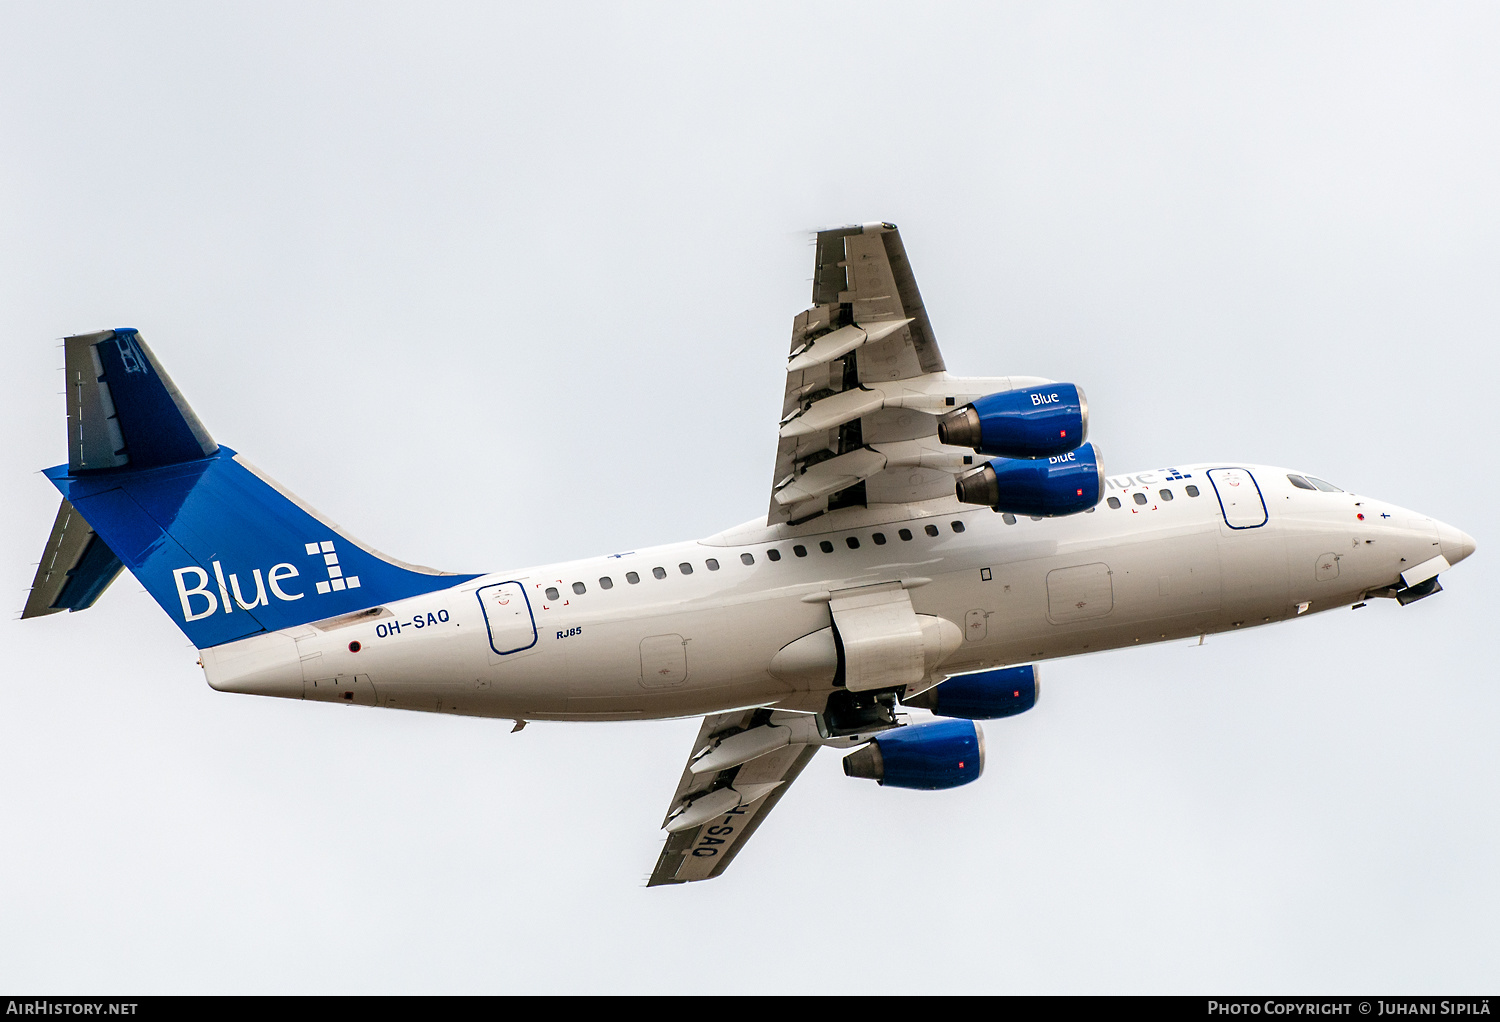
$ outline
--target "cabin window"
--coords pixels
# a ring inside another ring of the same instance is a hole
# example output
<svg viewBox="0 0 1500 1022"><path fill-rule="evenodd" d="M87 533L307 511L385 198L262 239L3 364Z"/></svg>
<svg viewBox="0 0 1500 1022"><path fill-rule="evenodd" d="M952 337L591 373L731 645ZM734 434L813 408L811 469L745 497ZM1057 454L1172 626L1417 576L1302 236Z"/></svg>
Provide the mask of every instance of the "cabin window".
<svg viewBox="0 0 1500 1022"><path fill-rule="evenodd" d="M899 537L902 541L910 541L913 537L911 531L905 528L901 528L898 533Z"/></svg>
<svg viewBox="0 0 1500 1022"><path fill-rule="evenodd" d="M608 590L613 588L613 582L611 578L606 576L607 577L600 577L598 580L601 589Z"/></svg>
<svg viewBox="0 0 1500 1022"><path fill-rule="evenodd" d="M858 549L860 545L858 538L853 536L846 537L846 544L850 550Z"/></svg>
<svg viewBox="0 0 1500 1022"><path fill-rule="evenodd" d="M666 573L664 567L653 567L652 572L653 576L658 580L665 579Z"/></svg>
<svg viewBox="0 0 1500 1022"><path fill-rule="evenodd" d="M805 546L799 545L794 545L793 550L794 554L798 557L807 557L807 552Z"/></svg>
<svg viewBox="0 0 1500 1022"><path fill-rule="evenodd" d="M586 591L586 587L584 583L580 582L576 582L572 584L572 591L578 595L583 595Z"/></svg>
<svg viewBox="0 0 1500 1022"><path fill-rule="evenodd" d="M1137 505L1145 505L1148 501L1147 495L1142 492L1138 492L1132 495L1132 498Z"/></svg>
<svg viewBox="0 0 1500 1022"><path fill-rule="evenodd" d="M687 562L683 562L679 564L680 573L684 575L689 575L693 573L693 567L691 563Z"/></svg>
<svg viewBox="0 0 1500 1022"><path fill-rule="evenodd" d="M1007 512L1002 514L1002 520L1008 525L1013 525L1017 524L1017 519L1014 514Z"/></svg>
<svg viewBox="0 0 1500 1022"><path fill-rule="evenodd" d="M772 548L767 550L767 556L770 561L775 562L781 560L781 554L779 550Z"/></svg>
<svg viewBox="0 0 1500 1022"><path fill-rule="evenodd" d="M554 587L548 587L545 591L546 598L550 601L556 602L560 597L560 593L558 589Z"/></svg>
<svg viewBox="0 0 1500 1022"><path fill-rule="evenodd" d="M961 533L965 531L965 525L962 521L954 520L951 524L952 531L956 533Z"/></svg>
<svg viewBox="0 0 1500 1022"><path fill-rule="evenodd" d="M1174 499L1174 495L1170 489L1163 489L1159 491L1159 498L1164 502L1170 501Z"/></svg>
<svg viewBox="0 0 1500 1022"><path fill-rule="evenodd" d="M1288 474L1287 478L1295 487L1306 490L1311 490L1315 491L1317 488L1302 476L1294 474Z"/></svg>
<svg viewBox="0 0 1500 1022"><path fill-rule="evenodd" d="M1112 509L1119 509L1121 506L1121 501L1116 497L1112 496L1107 499L1107 505Z"/></svg>
<svg viewBox="0 0 1500 1022"><path fill-rule="evenodd" d="M633 571L630 571L625 574L628 584L638 584L640 580L639 574Z"/></svg>
<svg viewBox="0 0 1500 1022"><path fill-rule="evenodd" d="M704 562L709 571L718 571L720 566L716 558L709 558Z"/></svg>
<svg viewBox="0 0 1500 1022"><path fill-rule="evenodd" d="M1035 522L1039 522L1043 520L1043 517L1038 515L1033 515L1028 517Z"/></svg>
<svg viewBox="0 0 1500 1022"><path fill-rule="evenodd" d="M1190 497L1198 497L1200 492L1198 486L1189 484L1185 488L1186 494Z"/></svg>
<svg viewBox="0 0 1500 1022"><path fill-rule="evenodd" d="M936 525L928 524L924 530L928 536L935 537L939 535L939 531Z"/></svg>
<svg viewBox="0 0 1500 1022"><path fill-rule="evenodd" d="M748 565L752 565L755 563L755 559L751 553L745 552L740 555L740 558L743 564Z"/></svg>
<svg viewBox="0 0 1500 1022"><path fill-rule="evenodd" d="M822 552L827 553L833 552L833 546L831 542L825 540L819 542L819 547Z"/></svg>
<svg viewBox="0 0 1500 1022"><path fill-rule="evenodd" d="M872 534L871 538L875 545L886 545L887 540L884 534L879 532L876 532Z"/></svg>

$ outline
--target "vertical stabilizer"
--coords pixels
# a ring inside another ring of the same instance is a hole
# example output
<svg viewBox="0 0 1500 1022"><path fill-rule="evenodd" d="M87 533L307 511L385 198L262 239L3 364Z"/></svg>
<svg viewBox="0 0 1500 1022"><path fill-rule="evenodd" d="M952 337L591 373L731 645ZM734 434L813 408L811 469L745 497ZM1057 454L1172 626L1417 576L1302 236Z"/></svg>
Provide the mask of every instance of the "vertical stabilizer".
<svg viewBox="0 0 1500 1022"><path fill-rule="evenodd" d="M362 545L212 439L135 330L121 329L65 338L68 391L69 461L44 472L64 497L22 617L88 608L122 568L128 568L199 649L454 586L474 576L443 573L399 562Z"/></svg>

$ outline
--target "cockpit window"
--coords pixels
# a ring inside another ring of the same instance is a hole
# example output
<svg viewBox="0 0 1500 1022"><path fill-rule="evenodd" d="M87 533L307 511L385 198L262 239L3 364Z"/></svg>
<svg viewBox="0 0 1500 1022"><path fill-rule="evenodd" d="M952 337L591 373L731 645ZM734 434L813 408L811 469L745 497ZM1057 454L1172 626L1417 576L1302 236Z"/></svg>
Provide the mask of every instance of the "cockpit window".
<svg viewBox="0 0 1500 1022"><path fill-rule="evenodd" d="M1328 482L1317 477L1294 474L1288 474L1287 478L1295 486L1302 489L1329 492L1345 492Z"/></svg>

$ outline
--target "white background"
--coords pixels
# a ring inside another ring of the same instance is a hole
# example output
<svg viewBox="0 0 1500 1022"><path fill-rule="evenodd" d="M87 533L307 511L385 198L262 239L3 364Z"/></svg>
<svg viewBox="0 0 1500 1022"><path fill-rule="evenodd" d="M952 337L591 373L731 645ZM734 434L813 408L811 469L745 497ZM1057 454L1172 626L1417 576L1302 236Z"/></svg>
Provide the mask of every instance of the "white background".
<svg viewBox="0 0 1500 1022"><path fill-rule="evenodd" d="M764 513L790 321L808 303L812 227L881 219L898 223L951 372L1044 374L1088 389L1095 439L1115 473L1209 458L1284 463L1456 524L1480 543L1438 597L1403 609L1388 601L1235 635L1054 663L1036 711L988 726L989 769L980 783L940 794L889 790L841 776L837 755L820 756L721 880L646 891L660 820L698 722L531 725L214 694L187 642L128 575L89 612L0 625L0 989L60 991L1492 992L1500 975L1500 700L1490 639L1497 617L1493 415L1500 266L1500 13L1493 4L1322 4L730 5L6 4L0 14L0 577L17 615L58 500L37 469L65 460L60 336L115 326L139 327L209 429L357 535L403 558L455 570L497 570L705 535Z"/></svg>

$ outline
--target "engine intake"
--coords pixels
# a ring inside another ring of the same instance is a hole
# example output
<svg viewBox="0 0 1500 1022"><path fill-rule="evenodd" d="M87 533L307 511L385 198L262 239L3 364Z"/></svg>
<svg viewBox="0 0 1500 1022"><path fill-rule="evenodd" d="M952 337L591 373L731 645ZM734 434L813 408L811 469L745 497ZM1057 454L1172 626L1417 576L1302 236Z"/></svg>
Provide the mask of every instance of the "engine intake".
<svg viewBox="0 0 1500 1022"><path fill-rule="evenodd" d="M947 720L903 727L881 735L842 760L846 776L875 779L880 785L922 790L937 790L951 788L972 782L982 774L984 759L983 735L978 725L971 720Z"/></svg>
<svg viewBox="0 0 1500 1022"><path fill-rule="evenodd" d="M1063 383L1030 387L988 395L941 417L937 426L940 441L945 444L971 448L984 455L1018 459L1051 457L1078 448L1087 438L1088 408L1085 395L1076 385Z"/></svg>
<svg viewBox="0 0 1500 1022"><path fill-rule="evenodd" d="M1045 459L996 459L959 477L956 484L956 497L961 502L989 506L998 511L1035 516L1051 517L1079 513L1098 504L1104 488L1103 462L1092 444L1084 444L1076 450Z"/></svg>
<svg viewBox="0 0 1500 1022"><path fill-rule="evenodd" d="M1030 665L952 676L937 686L902 701L906 705L924 708L939 716L977 720L999 719L1027 711L1035 706L1039 693L1036 667Z"/></svg>

